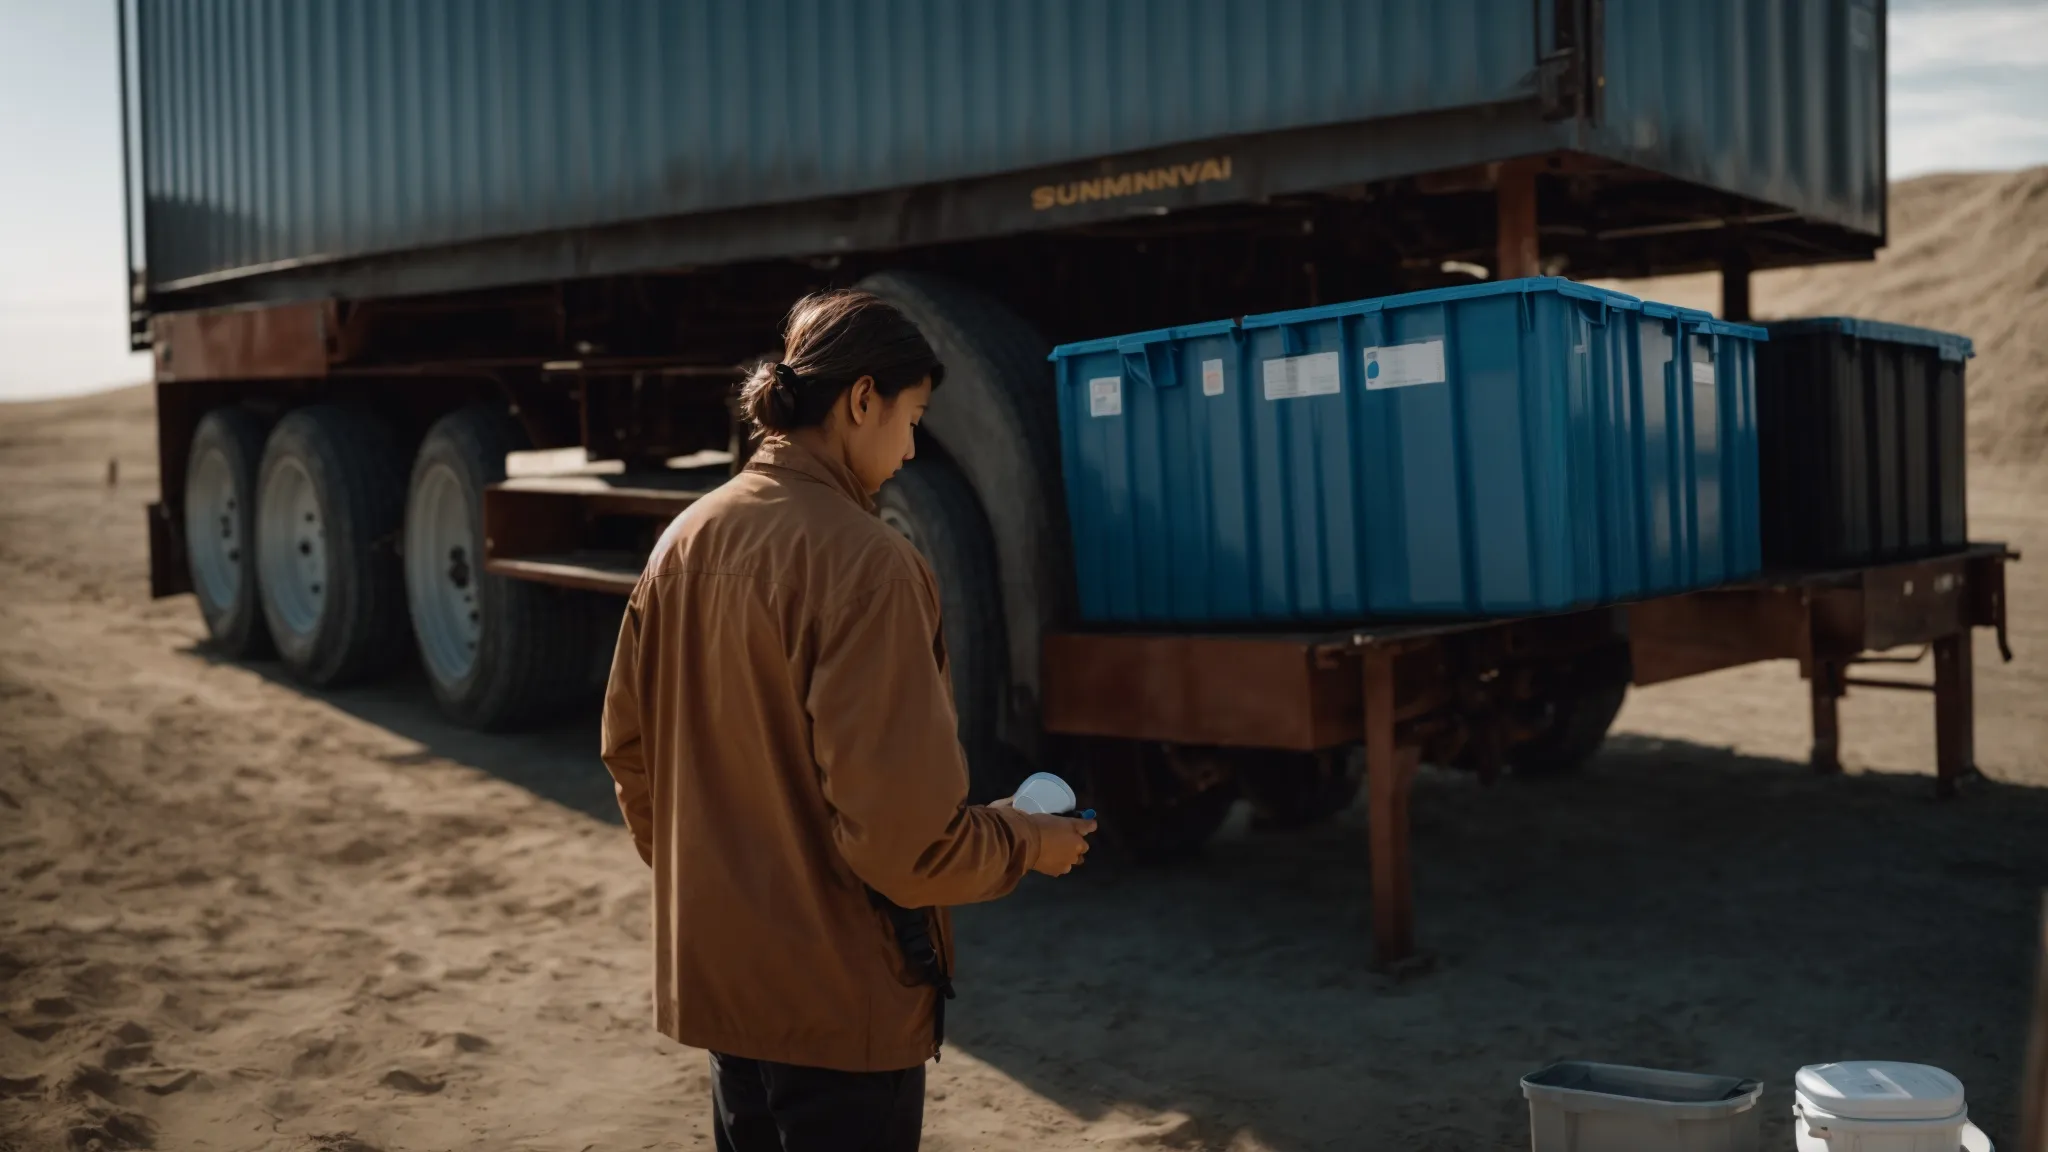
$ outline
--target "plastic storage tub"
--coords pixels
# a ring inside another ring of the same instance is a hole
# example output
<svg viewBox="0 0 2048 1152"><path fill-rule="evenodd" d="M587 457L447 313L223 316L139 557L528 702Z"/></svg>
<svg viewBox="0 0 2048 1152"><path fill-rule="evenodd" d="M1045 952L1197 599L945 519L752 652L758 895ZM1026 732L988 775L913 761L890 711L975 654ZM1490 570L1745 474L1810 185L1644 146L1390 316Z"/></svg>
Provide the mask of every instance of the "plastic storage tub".
<svg viewBox="0 0 2048 1152"><path fill-rule="evenodd" d="M1760 1081L1584 1062L1564 1062L1524 1077L1521 1083L1530 1111L1532 1152L1755 1152L1759 1147L1759 1114L1755 1107L1761 1091Z"/></svg>
<svg viewBox="0 0 2048 1152"><path fill-rule="evenodd" d="M1958 1079L1941 1069L1925 1065L1882 1061L1853 1061L1803 1067L1796 1075L1794 1111L1799 1152L1955 1152L1959 1149L1989 1148L1989 1141L1968 1121L1964 1087Z"/></svg>
<svg viewBox="0 0 2048 1152"><path fill-rule="evenodd" d="M1754 352L1763 330L1561 279L1535 278L1438 290L1063 345L1055 350L1064 465L1082 619L1091 623L1215 624L1504 615L1555 611L1700 587L1754 574L1760 567Z"/></svg>
<svg viewBox="0 0 2048 1152"><path fill-rule="evenodd" d="M1964 363L1974 354L1971 341L1959 335L1852 318L1828 317L1772 324L1770 343L1758 352L1760 449L1765 562L1774 567L1836 567L1929 554L1966 545Z"/></svg>

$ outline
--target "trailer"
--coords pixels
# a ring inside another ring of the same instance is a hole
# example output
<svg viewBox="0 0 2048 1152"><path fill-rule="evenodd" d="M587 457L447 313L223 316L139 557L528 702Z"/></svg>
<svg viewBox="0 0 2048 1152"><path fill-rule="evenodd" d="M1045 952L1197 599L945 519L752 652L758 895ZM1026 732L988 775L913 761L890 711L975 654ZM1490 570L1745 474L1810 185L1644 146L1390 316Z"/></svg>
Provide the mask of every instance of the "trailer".
<svg viewBox="0 0 2048 1152"><path fill-rule="evenodd" d="M1766 660L1795 660L1809 686L1812 714L1811 769L1822 774L1840 773L1838 701L1850 688L1932 693L1937 731L1937 796L1948 797L1976 771L1973 746L1973 629L1990 628L2008 661L2004 565L2019 556L2001 544L1978 544L1944 556L1843 570L1770 573L1761 580L1586 612L1507 620L1360 628L1323 635L1060 632L1047 639L1047 730L1088 740L1092 755L1122 758L1127 768L1112 776L1160 794L1139 810L1201 812L1200 820L1221 818L1199 795L1230 780L1214 768L1221 759L1241 776L1294 770L1346 744L1362 744L1369 815L1373 930L1376 961L1396 970L1416 960L1407 802L1421 763L1465 766L1491 780L1512 760L1537 773L1571 767L1597 747L1628 686L1656 684ZM1856 667L1920 663L1932 653L1933 682L1851 673ZM1163 829L1153 822L1154 836L1207 834L1183 824ZM1904 658L1886 654L1915 646L1920 652Z"/></svg>
<svg viewBox="0 0 2048 1152"><path fill-rule="evenodd" d="M1158 780L1237 779L1280 822L1315 820L1356 789L1355 759L1335 750L1362 740L1374 789L1400 794L1392 747L1478 765L1563 770L1596 748L1627 686L1660 668L1637 631L1681 602L1595 617L1294 638L1112 637L1079 631L1047 350L1058 341L1537 272L1583 278L1720 270L1726 316L1746 319L1752 270L1870 257L1885 242L1884 9L1876 0L1311 0L1103 6L1075 0L841 3L261 3L119 0L133 344L154 354L162 494L148 511L152 593L194 593L216 648L235 657L279 656L290 674L316 688L375 678L416 654L441 708L461 724L514 728L589 699L607 662L621 604L660 528L746 460L729 401L744 367L777 349L779 319L803 292L859 284L918 322L949 369L910 466L880 494L881 515L921 547L940 583L962 735L978 799L1002 796L1033 763L1071 751L1096 758L1106 812L1133 840L1170 852L1198 840L1216 802ZM1244 732L1165 690L1115 724L1099 713L1101 667L1128 667L1142 686L1162 653L1183 673L1244 657L1305 693ZM1681 603L1755 606L1749 652L1804 654L1821 685L1863 648L1801 616L1872 575L1849 573ZM1478 668L1496 646L1548 685L1546 698L1496 709L1494 680L1407 668ZM577 466L544 475L507 471L523 450L567 450ZM1950 575L1973 597L1996 563L1975 553ZM1250 746L1291 755L1239 772Z"/></svg>

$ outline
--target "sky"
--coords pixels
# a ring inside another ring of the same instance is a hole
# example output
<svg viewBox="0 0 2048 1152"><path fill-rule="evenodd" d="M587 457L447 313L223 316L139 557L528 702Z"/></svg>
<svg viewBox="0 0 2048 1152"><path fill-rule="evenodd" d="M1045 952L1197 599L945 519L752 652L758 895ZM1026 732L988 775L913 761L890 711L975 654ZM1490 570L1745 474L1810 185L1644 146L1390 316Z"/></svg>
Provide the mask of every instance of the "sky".
<svg viewBox="0 0 2048 1152"><path fill-rule="evenodd" d="M111 0L0 0L0 401L73 394L147 379L148 358L127 352L119 106L114 11ZM1936 171L2007 169L2048 161L2048 0L1892 0L1889 10L1891 176L1896 179Z"/></svg>

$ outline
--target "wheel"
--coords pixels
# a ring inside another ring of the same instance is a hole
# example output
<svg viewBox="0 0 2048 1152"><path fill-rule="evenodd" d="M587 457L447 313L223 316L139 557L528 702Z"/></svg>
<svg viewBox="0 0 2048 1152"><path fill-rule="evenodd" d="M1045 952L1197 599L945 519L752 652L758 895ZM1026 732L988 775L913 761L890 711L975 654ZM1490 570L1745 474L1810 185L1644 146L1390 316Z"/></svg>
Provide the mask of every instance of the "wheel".
<svg viewBox="0 0 2048 1152"><path fill-rule="evenodd" d="M1299 829L1322 823L1353 804L1363 781L1363 750L1353 745L1312 753L1264 752L1249 755L1238 771L1238 784L1255 810L1255 822L1264 828Z"/></svg>
<svg viewBox="0 0 2048 1152"><path fill-rule="evenodd" d="M1001 741L998 724L1007 668L1007 648L994 553L985 519L963 477L945 458L922 453L883 487L876 497L880 519L909 539L931 566L940 590L943 628L961 741L970 765L970 798L980 804L1009 795L1027 772L1019 757Z"/></svg>
<svg viewBox="0 0 2048 1152"><path fill-rule="evenodd" d="M294 411L278 422L266 442L259 474L255 540L263 615L280 656L295 679L322 688L361 680L392 666L405 652L407 625L403 585L396 545L403 510L402 463L391 432L371 415L351 409L323 404Z"/></svg>
<svg viewBox="0 0 2048 1152"><path fill-rule="evenodd" d="M982 292L943 277L917 272L882 272L857 284L898 308L919 328L947 368L946 382L935 394L921 430L946 453L982 512L992 547L998 616L1006 643L997 719L1000 738L1027 760L1038 756L1039 659L1043 628L1063 618L1072 599L1064 502L1060 484L1057 413L1046 356L1050 348L1023 318Z"/></svg>
<svg viewBox="0 0 2048 1152"><path fill-rule="evenodd" d="M1088 797L1097 809L1104 833L1133 857L1146 863L1163 863L1186 858L1198 852L1224 823L1238 795L1238 778L1232 756L1214 751L1123 740L1090 740L1085 751Z"/></svg>
<svg viewBox="0 0 2048 1152"><path fill-rule="evenodd" d="M507 453L527 447L525 433L503 408L477 404L445 416L432 427L414 459L405 513L404 566L406 597L421 662L441 709L458 724L485 730L503 730L544 720L590 688L597 626L602 618L588 594L490 575L483 571L482 503L485 487L504 479Z"/></svg>
<svg viewBox="0 0 2048 1152"><path fill-rule="evenodd" d="M200 420L189 448L184 497L184 535L192 587L214 647L236 659L267 656L272 650L260 600L254 530L258 470L264 447L264 433L254 415L235 406L211 410Z"/></svg>
<svg viewBox="0 0 2048 1152"><path fill-rule="evenodd" d="M1516 775L1527 777L1553 777L1574 772L1596 753L1624 702L1628 686L1625 680L1595 684L1570 691L1546 703L1550 719L1539 735L1510 749L1507 760Z"/></svg>

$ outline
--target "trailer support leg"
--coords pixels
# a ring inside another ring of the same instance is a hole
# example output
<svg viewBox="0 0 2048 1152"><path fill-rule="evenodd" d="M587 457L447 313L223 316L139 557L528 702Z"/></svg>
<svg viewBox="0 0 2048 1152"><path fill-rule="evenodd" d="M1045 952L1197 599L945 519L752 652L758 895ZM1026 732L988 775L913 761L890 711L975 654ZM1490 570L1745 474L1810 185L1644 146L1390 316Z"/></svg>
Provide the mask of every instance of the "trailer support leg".
<svg viewBox="0 0 2048 1152"><path fill-rule="evenodd" d="M1414 960L1414 919L1410 845L1410 796L1419 767L1420 749L1397 747L1395 729L1394 657L1390 651L1369 648L1364 655L1364 718L1368 784L1373 926L1376 964L1383 969L1401 970Z"/></svg>
<svg viewBox="0 0 2048 1152"><path fill-rule="evenodd" d="M1934 645L1937 772L1937 795L1944 798L1955 796L1959 781L1975 772L1974 759L1972 637L1968 627L1956 634L1936 641Z"/></svg>
<svg viewBox="0 0 2048 1152"><path fill-rule="evenodd" d="M1723 259L1721 273L1721 318L1733 322L1751 322L1751 262L1747 253L1738 249L1730 252Z"/></svg>
<svg viewBox="0 0 2048 1152"><path fill-rule="evenodd" d="M1844 666L1838 661L1815 659L1812 665L1810 684L1812 716L1812 748L1809 765L1816 774L1831 775L1841 773L1838 702L1844 691Z"/></svg>
<svg viewBox="0 0 2048 1152"><path fill-rule="evenodd" d="M1503 280L1541 275L1535 168L1527 163L1507 162L1500 165L1496 177L1497 219L1497 248L1495 280Z"/></svg>

